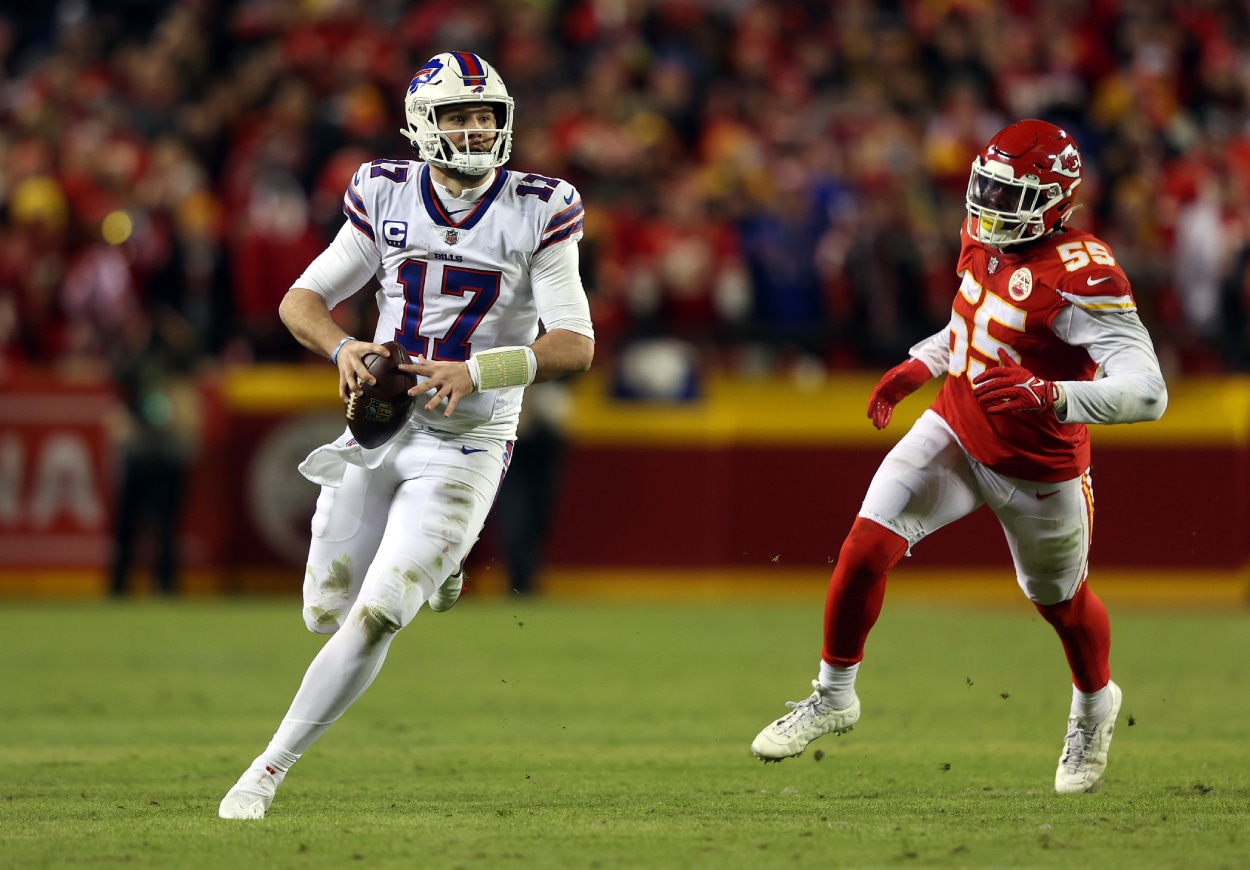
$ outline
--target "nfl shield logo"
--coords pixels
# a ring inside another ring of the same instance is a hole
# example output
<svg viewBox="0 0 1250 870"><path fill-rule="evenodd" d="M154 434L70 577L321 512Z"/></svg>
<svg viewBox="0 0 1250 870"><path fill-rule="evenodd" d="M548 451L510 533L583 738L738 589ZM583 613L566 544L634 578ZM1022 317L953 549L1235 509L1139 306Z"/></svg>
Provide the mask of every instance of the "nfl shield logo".
<svg viewBox="0 0 1250 870"><path fill-rule="evenodd" d="M457 245L459 238L459 232L455 229L447 229L444 236L444 240L447 245Z"/></svg>
<svg viewBox="0 0 1250 870"><path fill-rule="evenodd" d="M999 262L997 257L991 257L989 261L987 270L989 274L993 274L996 272Z"/></svg>

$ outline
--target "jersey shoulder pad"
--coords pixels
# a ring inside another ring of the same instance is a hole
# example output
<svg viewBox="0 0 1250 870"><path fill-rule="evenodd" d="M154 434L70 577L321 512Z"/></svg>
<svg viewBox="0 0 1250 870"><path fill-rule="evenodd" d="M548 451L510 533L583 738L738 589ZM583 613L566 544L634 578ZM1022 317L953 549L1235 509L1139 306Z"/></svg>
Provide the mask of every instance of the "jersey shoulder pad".
<svg viewBox="0 0 1250 870"><path fill-rule="evenodd" d="M1089 311L1135 311L1136 307L1129 280L1116 261L1109 246L1089 233L1082 231L1072 231L1062 235L1052 248L1054 284L1057 291L1070 304Z"/></svg>
<svg viewBox="0 0 1250 870"><path fill-rule="evenodd" d="M350 180L343 197L343 211L353 226L371 240L375 240L374 226L382 209L380 204L385 202L396 186L416 179L421 164L410 160L381 159L363 163L357 169Z"/></svg>
<svg viewBox="0 0 1250 870"><path fill-rule="evenodd" d="M376 241L373 223L372 195L367 192L367 180L369 176L370 163L363 163L356 171L350 179L343 198L342 209L345 216L355 229L364 235L371 241Z"/></svg>
<svg viewBox="0 0 1250 870"><path fill-rule="evenodd" d="M348 193L354 192L366 202L385 195L389 192L419 179L422 165L419 161L385 159L362 163L357 169L350 180L347 189Z"/></svg>
<svg viewBox="0 0 1250 870"><path fill-rule="evenodd" d="M545 221L542 229L540 242L537 250L540 251L564 241L576 241L582 237L585 211L582 198L576 188L570 183L561 178L544 179L552 183L551 194L545 201L546 207L544 214Z"/></svg>
<svg viewBox="0 0 1250 870"><path fill-rule="evenodd" d="M507 172L507 181L518 201L525 207L544 207L546 211L555 212L581 198L573 185L562 178L510 169Z"/></svg>

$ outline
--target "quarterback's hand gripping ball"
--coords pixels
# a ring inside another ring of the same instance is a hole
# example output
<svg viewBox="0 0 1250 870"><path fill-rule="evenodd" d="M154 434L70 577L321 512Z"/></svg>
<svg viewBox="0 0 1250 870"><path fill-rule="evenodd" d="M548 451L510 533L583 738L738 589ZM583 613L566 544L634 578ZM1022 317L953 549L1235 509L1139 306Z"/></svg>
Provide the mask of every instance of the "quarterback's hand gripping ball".
<svg viewBox="0 0 1250 870"><path fill-rule="evenodd" d="M1012 359L1005 349L1000 349L998 354L1000 365L986 370L974 379L974 393L978 401L988 414L995 415L1023 411L1028 412L1053 411L1059 396L1058 387L1054 383L1038 377Z"/></svg>
<svg viewBox="0 0 1250 870"><path fill-rule="evenodd" d="M415 383L415 378L397 368L402 364L412 364L409 354L393 340L383 344L390 354L388 358L375 353L367 355L362 359L374 382L360 381L360 395L350 394L345 410L348 427L359 444L367 449L380 446L392 437L407 420L415 400L407 392Z"/></svg>

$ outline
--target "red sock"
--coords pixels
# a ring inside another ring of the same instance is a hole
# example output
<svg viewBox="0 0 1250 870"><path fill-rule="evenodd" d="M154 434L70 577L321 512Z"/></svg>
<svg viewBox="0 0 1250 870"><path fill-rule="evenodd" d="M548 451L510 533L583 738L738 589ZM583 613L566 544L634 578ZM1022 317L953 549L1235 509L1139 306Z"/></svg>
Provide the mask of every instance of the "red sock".
<svg viewBox="0 0 1250 870"><path fill-rule="evenodd" d="M847 667L862 661L865 641L880 613L885 592L887 573L907 552L906 540L894 532L871 520L857 518L843 544L828 587L824 624L823 661L834 666Z"/></svg>
<svg viewBox="0 0 1250 870"><path fill-rule="evenodd" d="M1091 693L1106 687L1109 679L1110 626L1106 608L1083 581L1071 600L1051 605L1034 604L1038 611L1054 627L1062 642L1075 684L1081 692Z"/></svg>

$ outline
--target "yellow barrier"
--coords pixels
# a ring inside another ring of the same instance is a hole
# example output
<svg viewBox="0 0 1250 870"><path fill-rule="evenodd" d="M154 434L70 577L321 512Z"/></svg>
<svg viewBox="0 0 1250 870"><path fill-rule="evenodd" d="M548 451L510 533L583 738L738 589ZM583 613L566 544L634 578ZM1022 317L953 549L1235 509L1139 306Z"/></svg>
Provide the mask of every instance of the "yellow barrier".
<svg viewBox="0 0 1250 870"><path fill-rule="evenodd" d="M746 444L876 446L889 445L926 409L941 385L936 379L899 405L890 429L878 433L866 419L867 399L877 379L877 374L838 374L810 386L787 378L712 376L705 380L701 399L687 403L624 401L611 398L604 375L594 372L569 380L574 402L570 432L576 442L595 444L723 445L731 443ZM1179 379L1169 385L1169 406L1161 421L1129 426L1090 427L1095 443L1136 444L1250 445L1250 376ZM302 365L241 368L227 373L223 393L228 409L246 413L278 413L286 411L338 410L333 368Z"/></svg>

